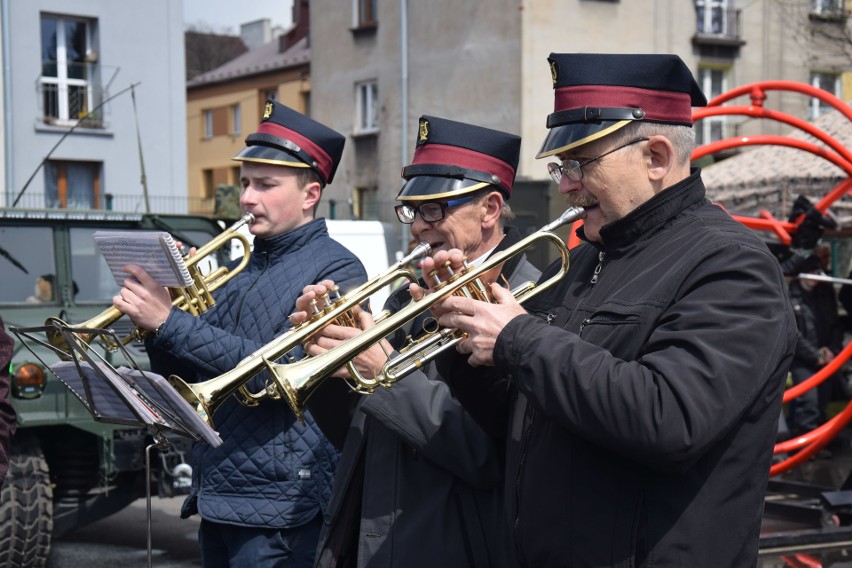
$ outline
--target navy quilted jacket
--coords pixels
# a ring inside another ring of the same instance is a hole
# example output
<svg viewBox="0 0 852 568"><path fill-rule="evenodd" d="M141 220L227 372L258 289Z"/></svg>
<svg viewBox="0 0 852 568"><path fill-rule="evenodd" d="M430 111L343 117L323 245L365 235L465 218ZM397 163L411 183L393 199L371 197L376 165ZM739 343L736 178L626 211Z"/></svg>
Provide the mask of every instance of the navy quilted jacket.
<svg viewBox="0 0 852 568"><path fill-rule="evenodd" d="M193 488L182 512L183 517L197 512L206 520L243 526L282 528L303 525L324 510L328 501L338 456L333 447L322 435L309 413L305 415L306 425L299 423L285 402L265 399L257 408L243 407L232 395L215 414L212 420L224 443L218 449L199 443L193 447ZM153 370L163 375L176 374L190 382L204 381L233 369L241 360L269 342L289 327L288 317L304 286L331 278L345 291L366 280L364 268L353 254L329 237L324 219L317 219L290 232L268 239L256 239L251 260L245 269L215 293L216 304L198 318L174 308L157 337L148 338L148 350ZM252 392L258 392L266 376L264 372L247 383Z"/></svg>

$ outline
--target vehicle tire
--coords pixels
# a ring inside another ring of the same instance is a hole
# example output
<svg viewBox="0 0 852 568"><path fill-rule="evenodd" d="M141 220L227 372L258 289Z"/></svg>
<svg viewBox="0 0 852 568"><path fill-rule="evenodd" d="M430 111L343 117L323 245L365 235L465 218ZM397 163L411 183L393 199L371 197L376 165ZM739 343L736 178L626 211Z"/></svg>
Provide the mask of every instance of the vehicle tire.
<svg viewBox="0 0 852 568"><path fill-rule="evenodd" d="M0 568L42 568L46 565L50 551L52 524L52 493L47 464L38 441L32 434L20 430L11 441L10 466L0 494Z"/></svg>

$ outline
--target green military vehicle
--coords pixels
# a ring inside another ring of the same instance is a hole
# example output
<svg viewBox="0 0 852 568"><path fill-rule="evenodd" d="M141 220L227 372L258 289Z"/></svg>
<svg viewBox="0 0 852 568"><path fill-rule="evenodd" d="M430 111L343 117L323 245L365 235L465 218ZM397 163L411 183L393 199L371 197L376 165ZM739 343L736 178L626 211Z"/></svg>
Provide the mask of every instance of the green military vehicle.
<svg viewBox="0 0 852 568"><path fill-rule="evenodd" d="M151 452L151 479L146 479L145 453L152 440L146 429L97 422L75 396L12 333L15 343L11 372L10 398L17 413L17 431L13 439L10 469L0 495L0 566L43 566L48 556L52 538L115 513L146 494L146 482L155 494L170 496L188 492L190 467L183 462L190 441L184 438L168 438L175 443L171 452ZM98 230L142 231L165 230L186 245L203 245L223 230L214 219L195 216L136 214L104 211L0 209L0 310L7 329L43 326L48 318L57 317L71 325L89 321L112 305L111 298L119 290L111 273L97 249L92 234ZM149 365L143 343L132 341L125 348L143 370ZM109 326L121 337L133 331L132 322L124 316ZM49 365L59 360L56 354L35 345L41 359ZM229 250L206 261L215 267L228 261ZM117 357L92 343L106 358Z"/></svg>

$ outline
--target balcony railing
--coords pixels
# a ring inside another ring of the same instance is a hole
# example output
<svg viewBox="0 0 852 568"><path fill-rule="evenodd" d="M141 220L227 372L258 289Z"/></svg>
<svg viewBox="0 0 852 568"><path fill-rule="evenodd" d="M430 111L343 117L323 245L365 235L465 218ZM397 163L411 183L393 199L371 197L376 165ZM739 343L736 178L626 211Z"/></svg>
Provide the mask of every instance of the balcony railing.
<svg viewBox="0 0 852 568"><path fill-rule="evenodd" d="M140 192L131 194L117 194L107 193L86 202L78 202L66 208L58 201L55 195L27 191L18 202L15 208L22 209L79 209L113 211L129 213L147 213L144 196ZM216 209L216 198L196 198L173 196L149 196L148 202L151 213L164 214L189 214L220 218L234 216L221 214ZM357 218L349 201L322 199L318 207L317 216L335 219L347 220ZM381 212L392 212L395 201L376 200L363 207L361 219L381 219ZM6 195L4 200L0 198L0 207L9 207L17 195ZM228 210L233 213L233 208Z"/></svg>
<svg viewBox="0 0 852 568"><path fill-rule="evenodd" d="M745 42L740 39L740 11L731 5L708 7L696 6L697 23L696 32L693 38L693 43L711 45L741 45Z"/></svg>
<svg viewBox="0 0 852 568"><path fill-rule="evenodd" d="M64 126L76 126L92 128L103 128L107 126L104 116L104 108L98 108L107 95L104 89L103 77L105 73L112 73L114 68L92 63L75 63L67 65L61 74L56 63L50 62L43 65L43 74L36 81L37 96L41 118L45 124Z"/></svg>

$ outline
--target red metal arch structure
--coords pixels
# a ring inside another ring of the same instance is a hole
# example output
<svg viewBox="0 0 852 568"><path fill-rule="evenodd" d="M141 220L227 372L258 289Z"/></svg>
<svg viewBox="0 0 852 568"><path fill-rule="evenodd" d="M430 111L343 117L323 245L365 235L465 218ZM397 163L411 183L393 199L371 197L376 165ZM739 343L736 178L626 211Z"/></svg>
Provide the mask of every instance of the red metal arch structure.
<svg viewBox="0 0 852 568"><path fill-rule="evenodd" d="M852 152L831 136L811 123L788 114L763 107L767 91L781 91L796 92L809 97L816 98L836 109L852 122L852 109L842 100L828 92L803 83L788 81L764 81L741 86L711 100L706 107L694 109L692 117L695 121L714 116L737 115L778 121L798 129L816 138L822 145L778 135L741 136L712 142L696 148L691 156L693 160L741 146L766 145L784 146L809 152L834 164L849 176L822 197L814 206L823 213L852 189ZM789 454L789 456L771 467L770 475L774 476L789 470L808 460L833 439L852 419L852 400L842 411L823 425L808 433L791 440L776 444L774 454ZM768 211L762 210L757 217L734 215L734 219L755 230L774 233L781 243L789 244L804 216L791 222L777 219ZM804 382L785 391L783 399L785 403L820 384L840 368L852 355L852 342L849 342L833 360ZM750 104L744 105L725 104L744 96L749 96Z"/></svg>

